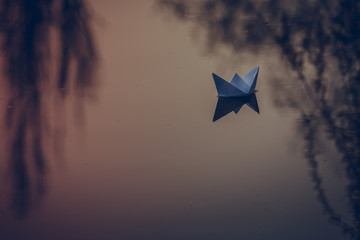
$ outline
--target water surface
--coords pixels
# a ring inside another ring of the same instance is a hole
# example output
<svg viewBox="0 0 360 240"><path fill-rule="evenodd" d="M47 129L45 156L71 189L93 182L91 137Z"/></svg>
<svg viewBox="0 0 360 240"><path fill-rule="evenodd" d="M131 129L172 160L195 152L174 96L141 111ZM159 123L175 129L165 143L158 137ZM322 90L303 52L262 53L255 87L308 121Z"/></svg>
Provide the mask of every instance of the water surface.
<svg viewBox="0 0 360 240"><path fill-rule="evenodd" d="M81 1L77 0L17 2L3 1L1 6L2 34L1 124L3 137L0 141L1 156L0 239L262 239L359 239L359 107L358 90L359 66L357 61L360 51L359 7L356 1L217 1L213 0L191 1L164 0L158 1ZM212 122L217 100L216 91L211 72L229 80L237 73L242 76L256 66L260 66L256 93L260 115L245 105L237 114L231 113L216 121Z"/></svg>

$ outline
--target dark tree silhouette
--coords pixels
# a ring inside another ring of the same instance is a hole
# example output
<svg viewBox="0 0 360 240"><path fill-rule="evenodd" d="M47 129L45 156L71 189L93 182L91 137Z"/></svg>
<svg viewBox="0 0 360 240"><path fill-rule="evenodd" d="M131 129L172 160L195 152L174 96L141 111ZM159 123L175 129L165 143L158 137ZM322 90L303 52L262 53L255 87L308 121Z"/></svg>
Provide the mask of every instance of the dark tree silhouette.
<svg viewBox="0 0 360 240"><path fill-rule="evenodd" d="M6 137L8 152L8 158L12 180L12 194L11 205L17 216L24 217L30 209L44 194L46 189L47 155L44 147L45 141L56 141L54 134L49 132L48 122L49 116L47 116L50 108L61 108L65 98L71 90L76 96L80 96L77 100L78 107L82 105L82 96L93 88L95 83L94 73L97 62L97 54L90 27L90 14L85 2L81 0L0 0L0 51L2 75L1 85L5 92L8 105L4 115L6 119ZM52 107L49 103L54 96L58 105Z"/></svg>
<svg viewBox="0 0 360 240"><path fill-rule="evenodd" d="M330 221L342 229L344 233L353 239L360 239L360 105L359 91L360 85L360 65L357 60L360 56L360 4L353 0L305 1L265 0L252 1L248 0L206 0L200 1L158 0L158 6L164 11L169 11L182 21L186 21L190 15L195 25L206 33L207 51L214 53L219 46L226 46L239 54L249 50L255 53L268 46L280 52L285 64L296 77L281 79L276 78L270 79L279 94L274 94L274 103L279 107L290 107L297 110L301 119L298 133L304 141L304 154L311 168L310 176L316 192L325 214L329 217ZM349 183L347 187L348 202L351 207L353 219L351 223L345 223L332 207L326 196L318 168L319 154L316 149L321 140L317 137L320 131L325 131L329 140L333 141L341 157ZM280 87L293 84L291 88L284 89ZM314 73L309 70L309 66L313 69Z"/></svg>

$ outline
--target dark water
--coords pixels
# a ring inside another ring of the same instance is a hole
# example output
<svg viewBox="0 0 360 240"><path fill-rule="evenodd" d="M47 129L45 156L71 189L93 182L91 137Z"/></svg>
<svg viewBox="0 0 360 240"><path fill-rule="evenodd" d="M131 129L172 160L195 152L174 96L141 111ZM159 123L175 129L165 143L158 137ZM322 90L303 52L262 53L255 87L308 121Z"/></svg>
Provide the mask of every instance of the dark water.
<svg viewBox="0 0 360 240"><path fill-rule="evenodd" d="M0 125L2 136L0 140L0 239L230 239L308 239L360 239L360 107L359 91L360 66L357 60L360 55L360 5L355 1L254 1L210 0L194 1L160 0L156 1L2 0L0 8L0 54L1 58ZM216 105L232 112L252 99L218 101L211 73L215 73L229 81L235 73L244 75L256 66L260 66L256 96L259 114L245 104L237 114L233 112L213 121Z"/></svg>

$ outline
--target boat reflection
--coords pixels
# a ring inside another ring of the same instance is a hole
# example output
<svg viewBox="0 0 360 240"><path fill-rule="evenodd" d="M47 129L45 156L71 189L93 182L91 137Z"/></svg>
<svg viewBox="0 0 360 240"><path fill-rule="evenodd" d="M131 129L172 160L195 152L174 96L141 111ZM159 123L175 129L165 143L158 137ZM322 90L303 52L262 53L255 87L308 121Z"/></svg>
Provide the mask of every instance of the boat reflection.
<svg viewBox="0 0 360 240"><path fill-rule="evenodd" d="M254 93L249 95L241 97L219 97L218 100L213 119L213 123L214 122L228 114L233 111L236 115L240 110L245 104L251 108L258 113L259 113L259 109L257 101L256 94Z"/></svg>
<svg viewBox="0 0 360 240"><path fill-rule="evenodd" d="M6 139L2 142L7 150L1 157L7 159L11 177L10 182L11 188L6 187L2 189L9 189L8 193L3 192L3 196L10 196L11 209L15 212L17 217L23 217L30 211L31 207L37 204L46 192L47 184L48 161L54 145L55 149L62 145L64 134L64 100L70 96L76 99L76 111L81 113L84 99L89 97L95 90L96 83L94 75L97 64L97 54L90 24L91 16L86 3L81 0L61 0L57 1L39 0L30 1L24 0L0 0L0 7L1 63L2 75L1 80L3 100L3 110L2 117L4 118L3 135Z"/></svg>

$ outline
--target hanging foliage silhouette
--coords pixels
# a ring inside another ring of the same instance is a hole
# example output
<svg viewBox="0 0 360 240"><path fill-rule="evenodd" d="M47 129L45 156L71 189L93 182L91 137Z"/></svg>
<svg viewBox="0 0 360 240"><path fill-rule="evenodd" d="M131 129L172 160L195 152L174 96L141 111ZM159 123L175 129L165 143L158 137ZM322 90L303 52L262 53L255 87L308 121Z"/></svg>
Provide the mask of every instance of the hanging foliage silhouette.
<svg viewBox="0 0 360 240"><path fill-rule="evenodd" d="M97 64L97 54L90 23L91 18L90 11L83 0L36 0L32 1L22 0L0 0L0 33L2 38L0 55L2 59L1 65L3 76L0 81L4 87L7 101L6 118L6 136L9 153L7 157L9 163L12 181L12 194L11 205L17 216L22 217L26 215L34 204L39 201L46 191L46 183L48 166L47 162L48 158L44 145L49 141L58 142L56 133L50 132L49 121L49 111L55 108L60 110L66 98L72 91L77 97L77 107L81 110L84 97L96 86L94 76ZM57 106L52 106L49 102L55 98ZM57 114L62 115L63 111Z"/></svg>

